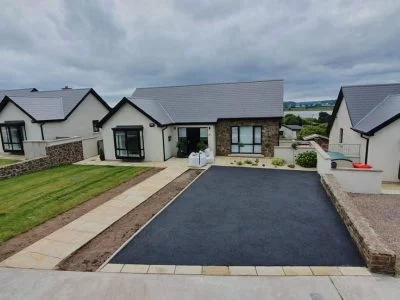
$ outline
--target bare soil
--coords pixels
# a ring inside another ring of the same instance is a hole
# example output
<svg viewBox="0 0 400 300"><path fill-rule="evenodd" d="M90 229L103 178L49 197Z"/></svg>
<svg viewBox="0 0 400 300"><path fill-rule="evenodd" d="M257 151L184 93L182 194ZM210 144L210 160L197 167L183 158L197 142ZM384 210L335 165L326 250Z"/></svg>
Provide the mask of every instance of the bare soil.
<svg viewBox="0 0 400 300"><path fill-rule="evenodd" d="M58 269L62 270L77 271L95 271L126 241L168 203L192 181L202 172L202 170L190 169L171 182L148 199L112 225L85 245L63 261L58 265Z"/></svg>
<svg viewBox="0 0 400 300"><path fill-rule="evenodd" d="M23 233L8 240L0 245L0 261L1 261L9 257L23 249L48 235L78 218L100 205L108 201L133 186L152 176L162 170L162 168L152 168L140 174L116 187L107 191L102 194L91 199L35 227Z"/></svg>
<svg viewBox="0 0 400 300"><path fill-rule="evenodd" d="M379 236L399 257L400 253L400 195L378 194L377 195L371 194L350 194L350 198L355 204L360 213L367 219L370 225Z"/></svg>

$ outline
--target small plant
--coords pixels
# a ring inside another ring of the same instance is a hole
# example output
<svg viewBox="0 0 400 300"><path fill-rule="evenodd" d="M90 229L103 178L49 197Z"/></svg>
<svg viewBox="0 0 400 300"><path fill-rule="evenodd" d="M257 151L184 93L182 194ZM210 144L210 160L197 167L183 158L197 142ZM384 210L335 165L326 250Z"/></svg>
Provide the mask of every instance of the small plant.
<svg viewBox="0 0 400 300"><path fill-rule="evenodd" d="M204 151L207 147L207 146L204 141L201 141L197 143L197 151Z"/></svg>
<svg viewBox="0 0 400 300"><path fill-rule="evenodd" d="M247 159L243 162L246 164L250 164L250 165L254 163L250 160L248 159Z"/></svg>
<svg viewBox="0 0 400 300"><path fill-rule="evenodd" d="M185 146L185 143L181 140L179 140L176 144L177 149L178 147L177 156L179 158L181 158L185 156L184 150Z"/></svg>
<svg viewBox="0 0 400 300"><path fill-rule="evenodd" d="M99 151L99 157L101 161L104 161L105 160L105 156L103 148L100 148Z"/></svg>
<svg viewBox="0 0 400 300"><path fill-rule="evenodd" d="M245 146L244 145L243 143L239 143L239 147L241 148Z"/></svg>
<svg viewBox="0 0 400 300"><path fill-rule="evenodd" d="M292 164L296 163L295 162L295 152L297 149L297 142L293 142L291 145L292 151L292 157L293 155Z"/></svg>
<svg viewBox="0 0 400 300"><path fill-rule="evenodd" d="M262 164L263 167L265 167L265 164Z"/></svg>
<svg viewBox="0 0 400 300"><path fill-rule="evenodd" d="M242 161L238 161L237 164L238 166L242 166L243 164L243 162Z"/></svg>
<svg viewBox="0 0 400 300"><path fill-rule="evenodd" d="M295 165L293 164L288 164L288 167L291 168L295 168Z"/></svg>
<svg viewBox="0 0 400 300"><path fill-rule="evenodd" d="M255 160L256 165L257 164L259 163L259 159L257 157Z"/></svg>
<svg viewBox="0 0 400 300"><path fill-rule="evenodd" d="M312 151L305 151L305 152L298 154L296 159L296 163L301 166L307 168L315 168L317 164L317 156L316 152Z"/></svg>
<svg viewBox="0 0 400 300"><path fill-rule="evenodd" d="M275 167L279 166L283 166L287 163L286 162L284 159L280 158L273 158L272 162L271 162Z"/></svg>

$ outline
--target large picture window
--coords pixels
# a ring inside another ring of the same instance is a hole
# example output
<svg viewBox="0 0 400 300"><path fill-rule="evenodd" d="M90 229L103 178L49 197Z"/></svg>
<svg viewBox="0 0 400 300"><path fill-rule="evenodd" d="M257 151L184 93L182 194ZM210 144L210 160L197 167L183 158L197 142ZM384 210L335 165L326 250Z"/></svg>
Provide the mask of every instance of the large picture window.
<svg viewBox="0 0 400 300"><path fill-rule="evenodd" d="M113 128L114 135L114 139L115 155L117 159L143 159L145 154L144 152L143 133L143 126L118 126L115 128Z"/></svg>
<svg viewBox="0 0 400 300"><path fill-rule="evenodd" d="M251 154L249 153L261 154L262 134L262 126L232 126L231 129L231 153L244 153Z"/></svg>
<svg viewBox="0 0 400 300"><path fill-rule="evenodd" d="M5 123L0 125L0 129L3 151L8 152L23 153L23 141L26 139L25 134L25 130L24 123Z"/></svg>

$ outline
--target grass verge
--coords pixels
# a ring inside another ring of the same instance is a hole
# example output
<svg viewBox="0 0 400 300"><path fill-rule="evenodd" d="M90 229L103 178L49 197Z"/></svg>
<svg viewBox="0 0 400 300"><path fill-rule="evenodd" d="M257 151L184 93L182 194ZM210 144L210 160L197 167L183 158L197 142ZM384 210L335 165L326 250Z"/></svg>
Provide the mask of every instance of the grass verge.
<svg viewBox="0 0 400 300"><path fill-rule="evenodd" d="M5 241L16 235L32 228L59 214L68 210L128 180L149 169L144 167L97 166L67 165L16 177L0 180L0 243Z"/></svg>

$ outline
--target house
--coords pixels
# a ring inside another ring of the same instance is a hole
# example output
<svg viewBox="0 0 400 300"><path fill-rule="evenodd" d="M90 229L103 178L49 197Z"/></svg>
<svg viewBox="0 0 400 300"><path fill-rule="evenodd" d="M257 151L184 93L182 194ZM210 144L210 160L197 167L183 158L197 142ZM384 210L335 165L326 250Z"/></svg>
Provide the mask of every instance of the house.
<svg viewBox="0 0 400 300"><path fill-rule="evenodd" d="M209 84L144 88L137 88L131 97L124 97L101 122L105 159L142 159L148 161L162 161L177 155L177 142L179 141L180 150L186 155L198 150L199 145L206 145L217 155L234 155L273 156L273 146L278 145L280 124L283 114L283 80L278 80Z"/></svg>
<svg viewBox="0 0 400 300"><path fill-rule="evenodd" d="M280 134L286 139L290 139L295 140L298 138L298 134L301 130L303 127L299 125L289 125L283 124L280 129Z"/></svg>
<svg viewBox="0 0 400 300"><path fill-rule="evenodd" d="M395 84L386 84L364 85L345 86L341 87L333 112L331 121L328 128L330 132L329 136L330 144L338 144L348 148L356 146L360 147L360 160L371 165L375 168L383 170L383 181L399 181L400 161L400 83Z"/></svg>
<svg viewBox="0 0 400 300"><path fill-rule="evenodd" d="M35 88L25 88L21 89L17 89L5 90L0 90L0 103L1 103L5 96L9 94L12 95L17 96L21 96L28 95L32 92L36 92L39 91Z"/></svg>
<svg viewBox="0 0 400 300"><path fill-rule="evenodd" d="M108 104L91 88L79 89L63 88L65 89L50 91L38 91L34 89L31 91L14 90L1 92L5 95L0 104L0 134L2 146L0 152L7 152L23 154L24 150L23 141L35 141L52 140L67 137L77 136L84 137L90 136L99 131L97 124L110 110Z"/></svg>

